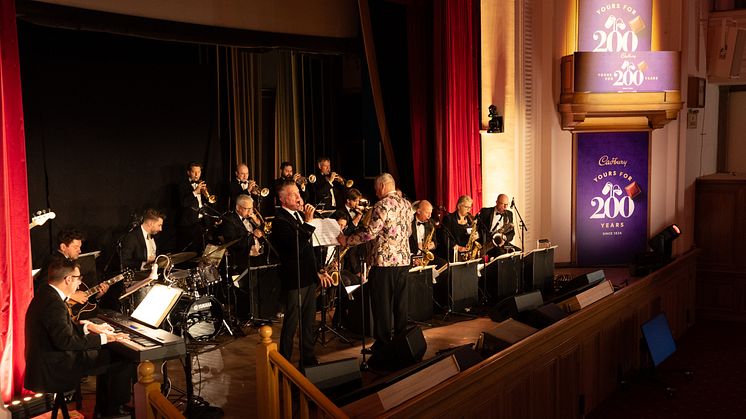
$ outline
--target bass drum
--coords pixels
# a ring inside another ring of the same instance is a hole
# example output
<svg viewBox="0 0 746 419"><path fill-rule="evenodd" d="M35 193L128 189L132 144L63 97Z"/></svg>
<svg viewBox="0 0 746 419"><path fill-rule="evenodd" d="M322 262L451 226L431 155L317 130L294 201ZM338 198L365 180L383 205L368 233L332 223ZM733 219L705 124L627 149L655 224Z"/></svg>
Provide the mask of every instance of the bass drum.
<svg viewBox="0 0 746 419"><path fill-rule="evenodd" d="M183 334L184 337L190 340L206 340L214 338L220 330L224 319L222 306L218 300L210 296L203 296L197 299L189 298L183 298L177 302L176 306L170 316L170 321L174 329L174 334Z"/></svg>

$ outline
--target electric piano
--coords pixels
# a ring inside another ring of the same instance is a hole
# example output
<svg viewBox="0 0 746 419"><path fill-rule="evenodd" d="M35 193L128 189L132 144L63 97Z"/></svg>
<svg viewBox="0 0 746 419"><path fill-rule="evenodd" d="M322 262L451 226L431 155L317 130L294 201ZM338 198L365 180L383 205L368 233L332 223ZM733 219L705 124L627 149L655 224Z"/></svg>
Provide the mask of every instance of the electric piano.
<svg viewBox="0 0 746 419"><path fill-rule="evenodd" d="M117 333L124 333L129 335L130 339L108 343L107 347L114 351L135 362L163 360L177 358L186 355L186 346L183 338L161 329L152 328L136 321L121 313L108 311L98 313L97 318L113 327ZM98 323L95 318L90 320Z"/></svg>

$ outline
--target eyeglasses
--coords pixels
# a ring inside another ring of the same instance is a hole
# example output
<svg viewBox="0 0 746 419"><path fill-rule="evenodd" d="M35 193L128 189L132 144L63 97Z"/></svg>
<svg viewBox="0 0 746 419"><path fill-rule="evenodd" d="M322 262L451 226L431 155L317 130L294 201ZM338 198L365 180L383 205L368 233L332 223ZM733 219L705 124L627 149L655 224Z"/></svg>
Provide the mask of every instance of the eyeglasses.
<svg viewBox="0 0 746 419"><path fill-rule="evenodd" d="M77 279L82 282L83 276L84 275L71 275L69 276L75 279Z"/></svg>

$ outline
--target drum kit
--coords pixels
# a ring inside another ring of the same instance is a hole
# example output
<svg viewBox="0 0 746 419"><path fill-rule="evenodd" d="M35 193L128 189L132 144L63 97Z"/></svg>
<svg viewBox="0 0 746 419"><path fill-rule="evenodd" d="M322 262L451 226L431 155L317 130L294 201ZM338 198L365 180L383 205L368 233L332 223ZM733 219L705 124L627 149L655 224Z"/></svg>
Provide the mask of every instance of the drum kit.
<svg viewBox="0 0 746 419"><path fill-rule="evenodd" d="M135 308L155 284L161 284L181 289L183 293L168 317L168 323L172 328L172 332L194 341L210 340L219 333L225 321L222 303L215 297L221 285L221 277L217 266L221 260L210 256L225 250L236 241L216 247L198 259L196 267L188 269L175 269L174 266L187 262L194 262L197 257L196 252L183 252L158 256L149 269L135 273L133 281L125 284L127 288L120 299L130 302L130 307ZM164 270L161 278L157 272L158 267Z"/></svg>

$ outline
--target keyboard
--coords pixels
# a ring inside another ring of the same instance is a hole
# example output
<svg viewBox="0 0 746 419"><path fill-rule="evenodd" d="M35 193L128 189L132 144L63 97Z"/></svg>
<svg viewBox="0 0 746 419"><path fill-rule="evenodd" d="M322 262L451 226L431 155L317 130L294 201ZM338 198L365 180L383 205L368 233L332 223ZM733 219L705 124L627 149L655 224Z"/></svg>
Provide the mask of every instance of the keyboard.
<svg viewBox="0 0 746 419"><path fill-rule="evenodd" d="M118 353L135 362L141 362L147 360L154 361L182 357L186 352L186 346L183 338L161 329L155 329L132 320L129 316L116 312L99 312L97 318L89 319L96 323L106 322L114 328L116 333L124 333L129 335L129 339L108 343L107 346Z"/></svg>

